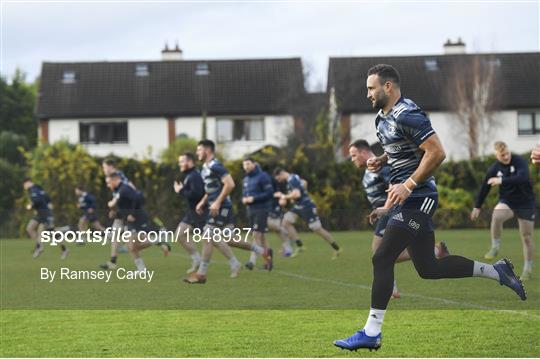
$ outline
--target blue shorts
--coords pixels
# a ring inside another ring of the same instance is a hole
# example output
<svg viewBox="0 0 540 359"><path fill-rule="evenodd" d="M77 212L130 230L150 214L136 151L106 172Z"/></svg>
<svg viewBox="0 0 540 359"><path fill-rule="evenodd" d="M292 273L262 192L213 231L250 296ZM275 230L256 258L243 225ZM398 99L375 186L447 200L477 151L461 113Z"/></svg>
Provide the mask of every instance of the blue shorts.
<svg viewBox="0 0 540 359"><path fill-rule="evenodd" d="M498 203L506 204L515 214L519 219L534 221L535 219L535 202L523 203L515 203L504 199L500 199Z"/></svg>
<svg viewBox="0 0 540 359"><path fill-rule="evenodd" d="M81 217L81 219L88 221L90 223L96 222L98 219L96 214L95 211L92 213L88 213L90 212L85 211Z"/></svg>
<svg viewBox="0 0 540 359"><path fill-rule="evenodd" d="M126 224L126 228L128 231L143 232L147 233L148 232L155 229L151 226L151 224L146 220L140 220L136 219L136 220L131 222L126 220L125 222Z"/></svg>
<svg viewBox="0 0 540 359"><path fill-rule="evenodd" d="M378 219L378 220L375 225L374 235L382 238L384 234L386 228L388 224L390 217L387 212L387 214Z"/></svg>
<svg viewBox="0 0 540 359"><path fill-rule="evenodd" d="M283 211L281 207L280 206L276 206L271 209L269 213L269 217L272 218L277 219L281 219L283 216Z"/></svg>
<svg viewBox="0 0 540 359"><path fill-rule="evenodd" d="M296 206L296 205L289 211L297 215L302 219L310 224L315 222L320 221L320 219L317 213L317 209L314 205L308 206Z"/></svg>
<svg viewBox="0 0 540 359"><path fill-rule="evenodd" d="M432 221L432 217L438 206L438 193L429 193L429 194L412 197L407 198L403 205L394 205L388 213L389 220L387 226L398 226L406 229L415 236L420 233L425 232L432 232L434 229Z"/></svg>
<svg viewBox="0 0 540 359"><path fill-rule="evenodd" d="M189 225L194 228L202 229L204 226L206 222L207 217L207 213L202 213L204 214L200 215L195 211L196 210L190 209L188 211L182 219L181 222Z"/></svg>
<svg viewBox="0 0 540 359"><path fill-rule="evenodd" d="M149 217L145 211L139 211L136 216L135 221L124 220L127 230L132 231L139 232L143 232L147 233L151 231L158 231L159 229Z"/></svg>
<svg viewBox="0 0 540 359"><path fill-rule="evenodd" d="M41 210L36 210L33 219L44 226L46 230L50 230L53 229L54 225L54 218L51 210L47 209L43 209Z"/></svg>
<svg viewBox="0 0 540 359"><path fill-rule="evenodd" d="M269 209L263 209L249 210L248 208L247 215L249 224L253 231L263 233L268 231L268 225Z"/></svg>
<svg viewBox="0 0 540 359"><path fill-rule="evenodd" d="M210 226L216 227L220 227L221 228L231 224L233 224L233 213L232 208L228 207L221 207L217 215L218 216L212 217L209 213L206 219L206 224Z"/></svg>

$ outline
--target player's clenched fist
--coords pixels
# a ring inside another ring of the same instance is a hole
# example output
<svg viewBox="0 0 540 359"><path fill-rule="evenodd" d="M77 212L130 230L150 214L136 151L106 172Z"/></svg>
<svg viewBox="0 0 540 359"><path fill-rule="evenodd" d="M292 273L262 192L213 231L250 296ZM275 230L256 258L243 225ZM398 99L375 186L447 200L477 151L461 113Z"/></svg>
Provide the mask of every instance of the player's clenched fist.
<svg viewBox="0 0 540 359"><path fill-rule="evenodd" d="M381 169L383 164L381 160L377 157L372 157L367 160L367 169L371 172L377 172Z"/></svg>
<svg viewBox="0 0 540 359"><path fill-rule="evenodd" d="M532 163L538 165L536 166L540 166L540 146L532 150L531 157Z"/></svg>
<svg viewBox="0 0 540 359"><path fill-rule="evenodd" d="M481 210L480 208L473 208L473 209L470 214L470 218L473 222L474 221L479 217Z"/></svg>

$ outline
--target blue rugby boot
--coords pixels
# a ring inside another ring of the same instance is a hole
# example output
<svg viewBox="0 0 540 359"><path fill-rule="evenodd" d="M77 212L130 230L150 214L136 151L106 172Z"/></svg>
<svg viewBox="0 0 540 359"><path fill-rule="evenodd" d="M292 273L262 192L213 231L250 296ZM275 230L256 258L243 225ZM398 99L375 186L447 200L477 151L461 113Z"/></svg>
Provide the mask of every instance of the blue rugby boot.
<svg viewBox="0 0 540 359"><path fill-rule="evenodd" d="M501 285L505 285L513 290L522 300L526 300L526 293L523 285L521 281L515 274L513 270L513 265L509 259L504 258L504 259L498 261L493 265L494 269L498 272L499 276L499 282Z"/></svg>
<svg viewBox="0 0 540 359"><path fill-rule="evenodd" d="M350 337L343 339L334 341L334 345L342 349L346 349L352 351L356 351L362 348L369 349L370 351L374 350L378 350L381 346L382 335L380 332L377 336L373 337L368 336L363 329L357 332Z"/></svg>

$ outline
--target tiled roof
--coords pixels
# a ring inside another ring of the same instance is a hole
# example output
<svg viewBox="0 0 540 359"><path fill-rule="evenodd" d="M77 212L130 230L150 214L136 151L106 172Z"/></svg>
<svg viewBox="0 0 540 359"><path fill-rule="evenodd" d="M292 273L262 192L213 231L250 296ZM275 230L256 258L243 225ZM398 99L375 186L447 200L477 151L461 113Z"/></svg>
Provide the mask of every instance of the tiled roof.
<svg viewBox="0 0 540 359"><path fill-rule="evenodd" d="M452 95L449 89L453 76L461 70L471 66L474 61L478 61L484 66L495 66L496 76L498 107L502 109L536 108L540 107L540 52L530 53L459 54L455 55L371 57L355 57L339 58L335 57L330 59L328 78L328 89L334 86L338 105L341 111L346 113L363 112L373 112L370 101L366 99L366 76L368 69L377 64L383 63L394 66L401 75L401 88L403 96L411 99L424 109L429 111L448 109L448 96Z"/></svg>
<svg viewBox="0 0 540 359"><path fill-rule="evenodd" d="M61 63L43 63L39 98L36 113L39 118L150 116L200 116L204 110L209 115L275 114L288 114L292 102L305 94L301 58L285 59L188 61L184 60L168 61ZM136 73L145 74L145 65L147 70L146 76L137 76Z"/></svg>

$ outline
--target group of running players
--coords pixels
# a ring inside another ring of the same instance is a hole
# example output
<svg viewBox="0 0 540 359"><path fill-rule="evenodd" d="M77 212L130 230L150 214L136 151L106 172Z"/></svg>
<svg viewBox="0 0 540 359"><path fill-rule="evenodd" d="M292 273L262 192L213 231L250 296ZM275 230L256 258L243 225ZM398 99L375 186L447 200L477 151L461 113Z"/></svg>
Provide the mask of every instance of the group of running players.
<svg viewBox="0 0 540 359"><path fill-rule="evenodd" d="M523 243L525 264L520 279L515 275L512 264L507 258L489 264L450 254L444 242L435 243L432 217L438 205L438 193L433 175L445 158L445 151L426 114L412 101L401 96L399 73L391 65L379 64L370 69L367 78L367 97L378 112L375 122L376 133L384 149L384 155L375 156L366 140L357 140L349 145L350 158L356 167L365 169L363 184L367 197L373 208L368 220L376 226L372 245L373 279L370 312L365 326L350 337L335 341L333 345L353 351L360 348L377 349L381 346L381 328L389 300L400 296L394 278L394 263L411 259L419 275L425 279L480 277L491 279L510 288L524 301L526 296L522 281L530 278L532 269L535 204L526 161L510 152L506 144L499 141L495 143L496 162L490 167L476 200L470 219L477 220L482 205L491 187L499 187L499 202L493 212L491 224L492 247L484 258L493 261L500 251L502 224L516 214ZM273 253L264 236L269 228L277 232L282 241L282 255L292 257L301 252L303 244L294 226L299 217L308 223L309 228L330 244L334 260L343 252L329 232L323 228L315 206L306 189L306 182L297 175L279 167L274 169L272 178L249 156L243 160L242 204L246 205L253 241L223 241L213 235L203 241L200 253L191 237L196 231L213 234L235 229L230 195L235 187L234 179L215 155L215 144L208 139L198 142L196 154L184 153L179 156L179 167L184 179L173 184L174 191L187 200L189 207L177 228L176 233L183 247L191 257L192 264L184 281L191 284L205 282L214 246L229 260L232 278L237 277L242 266L230 247L251 251L251 256L245 267L252 270L259 255L263 258L266 271L273 269ZM113 198L108 204L114 228L123 228L134 233L144 232L154 227L143 207L142 195L115 166L113 160L102 163L107 185L112 190ZM36 215L29 223L27 229L30 236L36 240L35 257L43 250L38 234L38 226L53 227L50 199L40 186L25 178L24 186L29 192ZM85 212L79 223L81 229L90 224L97 230L104 229L95 216L95 197L77 187L81 210ZM130 241L127 246L139 271L144 271L145 267L139 253L151 243L142 241ZM113 243L111 258L102 268L112 269L116 266L118 246ZM532 162L540 165L540 149L535 149L531 155ZM166 255L170 249L168 243L158 242ZM69 250L61 244L63 259ZM196 168L197 158L202 164L201 170ZM291 209L283 213L289 203L293 204Z"/></svg>
<svg viewBox="0 0 540 359"><path fill-rule="evenodd" d="M239 236L240 240L231 240L230 235L236 230L230 195L235 186L234 180L222 163L215 157L215 143L210 140L203 140L198 143L196 154L187 152L180 155L178 161L183 180L174 182L173 187L176 193L186 199L188 208L176 230L175 237L190 256L192 264L184 281L191 284L206 282L208 269L214 246L230 261L231 278L237 277L242 266L230 247L251 251L250 259L244 266L251 271L255 267L258 255L264 259L264 269L271 271L273 267L273 251L268 245L265 235L269 228L277 232L282 241L282 257L294 257L304 249L303 244L294 226L299 217L307 222L309 228L328 242L332 249L332 259L337 259L342 251L329 232L323 228L315 206L306 189L307 183L297 175L279 167L274 169L272 178L252 157L245 157L242 163L245 173L242 190L242 202L247 208L249 228L253 235L253 242L249 242L247 236ZM144 196L118 168L112 159L106 159L102 165L107 187L111 190L112 198L108 203L113 230L130 232L125 241L139 272L147 270L139 252L156 243L167 256L171 248L166 239L153 244L146 236L147 232L160 230L144 209ZM40 224L45 231L55 229L50 198L42 188L27 178L23 185L29 192L32 203L29 208L34 209L36 215L28 224L28 233L35 241L34 257L39 256L43 249L38 230ZM90 226L95 230L102 231L106 228L97 219L95 197L77 185L78 206L83 213L78 224L78 229L84 231ZM99 266L104 269L115 269L122 243L111 239L111 255L109 261ZM60 244L63 259L67 256L68 250L64 244ZM288 212L283 209L290 203L294 204ZM196 168L197 158L202 164L201 170ZM200 241L203 245L200 253L196 246ZM228 230L229 239L223 234Z"/></svg>

